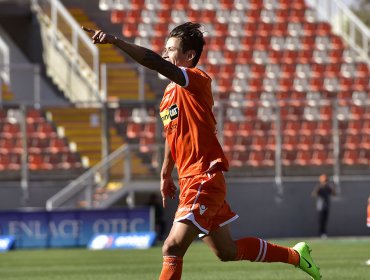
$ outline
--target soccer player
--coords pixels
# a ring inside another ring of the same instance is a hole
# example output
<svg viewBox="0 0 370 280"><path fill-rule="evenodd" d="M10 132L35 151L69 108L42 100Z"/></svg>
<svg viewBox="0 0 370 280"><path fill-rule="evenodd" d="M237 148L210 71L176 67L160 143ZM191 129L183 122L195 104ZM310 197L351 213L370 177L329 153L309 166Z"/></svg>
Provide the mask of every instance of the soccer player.
<svg viewBox="0 0 370 280"><path fill-rule="evenodd" d="M239 217L231 209L225 199L226 195L226 186L223 172L228 170L228 162L216 137L216 121L212 112L213 100L211 89L211 79L207 74L196 67L200 57L205 43L200 24L188 22L174 28L170 33L161 56L148 49L123 40L99 30L83 29L92 34L93 43L98 44L110 43L116 46L142 65L159 73L168 78L171 82L165 90L160 107L160 113L166 134L165 153L161 174L161 192L163 200L163 207L166 207L167 199L175 197L176 187L171 175L175 165L177 166L180 187L179 204L171 230L162 248L163 258L163 265L159 280L180 280L182 275L183 258L188 248L195 238L200 236L221 261L232 261L247 260L257 262L281 262L291 264L302 269L315 280L321 279L318 267L314 263L310 255L310 250L307 244L301 241L292 248L279 246L255 237L248 237L237 240L233 240L230 233L229 224Z"/></svg>

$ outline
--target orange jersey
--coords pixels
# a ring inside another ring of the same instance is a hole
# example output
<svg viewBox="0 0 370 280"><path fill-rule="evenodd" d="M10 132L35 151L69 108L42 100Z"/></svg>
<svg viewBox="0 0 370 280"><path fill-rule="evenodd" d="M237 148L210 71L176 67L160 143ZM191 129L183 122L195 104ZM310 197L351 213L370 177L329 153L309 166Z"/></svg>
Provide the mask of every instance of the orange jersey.
<svg viewBox="0 0 370 280"><path fill-rule="evenodd" d="M228 171L228 163L226 158L216 136L216 121L212 112L213 102L213 98L211 88L211 78L202 71L196 68L181 68L186 79L186 85L182 87L173 82L170 83L165 90L160 106L160 115L163 122L166 135L166 139L171 151L172 156L178 169L179 178L197 175L205 172L216 167L220 170Z"/></svg>

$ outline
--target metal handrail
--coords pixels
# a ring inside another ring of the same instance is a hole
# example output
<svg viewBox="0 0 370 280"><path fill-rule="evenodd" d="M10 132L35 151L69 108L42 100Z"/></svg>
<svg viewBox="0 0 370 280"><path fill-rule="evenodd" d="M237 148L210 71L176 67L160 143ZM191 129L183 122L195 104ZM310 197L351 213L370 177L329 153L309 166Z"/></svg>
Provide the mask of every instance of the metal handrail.
<svg viewBox="0 0 370 280"><path fill-rule="evenodd" d="M124 144L113 152L107 157L84 173L64 188L59 192L47 200L46 205L46 210L50 211L62 205L76 194L84 189L85 187L84 183L91 181L91 177L92 179L98 171L107 166L113 161L123 155L125 159L130 156L131 151L129 145ZM125 161L125 169L123 181L129 181L131 178L131 170L130 161Z"/></svg>
<svg viewBox="0 0 370 280"><path fill-rule="evenodd" d="M317 8L319 14L332 24L336 33L340 34L347 42L362 58L366 60L370 66L370 30L341 0L306 0L310 5L316 7L320 7L320 9ZM360 42L355 38L357 38L356 34L361 34Z"/></svg>
<svg viewBox="0 0 370 280"><path fill-rule="evenodd" d="M70 49L71 53L61 48L58 49L64 51L65 57L69 57L69 62L75 65L71 67L89 82L92 89L91 93L92 97L91 100L97 100L101 101L99 94L99 73L100 67L99 54L99 50L91 41L89 37L81 28L81 27L59 0L32 0L32 10L41 15L41 17L51 28L52 32L47 33L50 38L50 40L56 47L58 44L57 40L62 40L62 43L67 45ZM61 33L57 31L58 21L58 15L61 15L71 29L72 33L72 39L70 43ZM83 42L85 47L91 52L92 58L92 67L84 60L79 50L79 41ZM48 3L51 9L51 16L45 14L40 3L44 1ZM89 70L83 69L76 64L81 63Z"/></svg>
<svg viewBox="0 0 370 280"><path fill-rule="evenodd" d="M0 71L0 75L2 79L6 84L10 84L10 71L9 67L10 61L10 51L8 46L1 36L0 37L0 64L4 65ZM1 92L1 87L0 90Z"/></svg>

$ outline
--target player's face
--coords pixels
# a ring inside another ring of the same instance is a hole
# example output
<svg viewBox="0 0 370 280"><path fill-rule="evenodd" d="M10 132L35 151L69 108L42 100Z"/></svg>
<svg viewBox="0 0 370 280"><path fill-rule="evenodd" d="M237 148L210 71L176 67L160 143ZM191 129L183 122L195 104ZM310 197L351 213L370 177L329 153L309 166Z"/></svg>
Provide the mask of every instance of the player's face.
<svg viewBox="0 0 370 280"><path fill-rule="evenodd" d="M167 40L166 45L162 53L163 58L177 66L188 66L188 59L187 55L182 52L181 45L181 39L179 38L172 37Z"/></svg>

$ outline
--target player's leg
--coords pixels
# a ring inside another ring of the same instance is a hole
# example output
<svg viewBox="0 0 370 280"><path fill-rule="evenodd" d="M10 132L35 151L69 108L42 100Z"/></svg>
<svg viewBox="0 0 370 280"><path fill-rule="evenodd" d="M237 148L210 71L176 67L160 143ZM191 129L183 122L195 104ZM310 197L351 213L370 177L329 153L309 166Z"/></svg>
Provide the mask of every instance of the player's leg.
<svg viewBox="0 0 370 280"><path fill-rule="evenodd" d="M255 262L279 262L288 263L297 266L299 263L299 254L294 249L270 243L261 239L253 237L248 237L237 240L232 239L228 225L226 225L211 232L202 239L222 261L230 261L247 260Z"/></svg>
<svg viewBox="0 0 370 280"><path fill-rule="evenodd" d="M322 220L323 218L322 224L323 222L322 229L322 236L320 236L326 238L327 236L327 228L329 212L329 209L324 209L322 215L323 215Z"/></svg>
<svg viewBox="0 0 370 280"><path fill-rule="evenodd" d="M293 248L276 245L255 237L248 237L233 241L230 232L229 227L226 225L210 232L203 240L219 258L222 261L229 261L248 260L254 262L281 262L291 264L301 269L308 274L315 280L320 280L321 276L318 268L315 264L310 254L310 250L307 244L303 242L296 244Z"/></svg>
<svg viewBox="0 0 370 280"><path fill-rule="evenodd" d="M188 248L194 239L200 233L199 229L195 226L188 220L184 220L179 222L175 222L172 227L168 237L166 239L162 248L163 260L163 264L161 273L159 279L162 280L181 280L183 258Z"/></svg>
<svg viewBox="0 0 370 280"><path fill-rule="evenodd" d="M226 225L224 226L212 231L207 235L202 238L203 242L205 242L219 259L222 261L233 261L236 259L237 251L237 245L231 236L229 227L230 226Z"/></svg>

